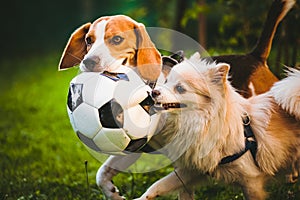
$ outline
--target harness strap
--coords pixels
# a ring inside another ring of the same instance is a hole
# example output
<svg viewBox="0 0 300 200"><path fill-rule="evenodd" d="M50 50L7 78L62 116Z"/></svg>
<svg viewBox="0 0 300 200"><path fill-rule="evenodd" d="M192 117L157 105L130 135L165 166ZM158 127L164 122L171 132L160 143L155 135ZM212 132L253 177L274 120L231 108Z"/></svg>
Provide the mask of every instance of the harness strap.
<svg viewBox="0 0 300 200"><path fill-rule="evenodd" d="M257 147L257 143L254 134L250 125L250 117L247 115L249 114L245 114L243 118L242 118L244 126L245 145L245 149L242 150L238 153L222 158L220 162L219 161L219 165L226 164L234 161L241 157L244 154L249 150L250 150L251 154L256 165L258 166L256 159Z"/></svg>

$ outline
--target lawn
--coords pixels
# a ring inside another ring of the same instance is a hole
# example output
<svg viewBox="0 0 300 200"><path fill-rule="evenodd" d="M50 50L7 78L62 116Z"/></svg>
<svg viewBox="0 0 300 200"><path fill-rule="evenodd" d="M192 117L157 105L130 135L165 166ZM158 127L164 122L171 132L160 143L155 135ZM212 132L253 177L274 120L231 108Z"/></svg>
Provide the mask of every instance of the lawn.
<svg viewBox="0 0 300 200"><path fill-rule="evenodd" d="M95 174L101 163L94 158L85 148L74 133L69 122L66 110L66 98L69 81L78 73L77 69L58 72L57 67L59 55L54 54L45 56L39 56L30 58L16 59L12 61L1 61L0 66L0 114L0 199L51 199L105 199L95 183ZM173 167L166 167L157 171L149 173L122 173L114 179L122 194L131 199L142 194L151 183L170 172ZM244 199L240 189L211 181L208 186L199 188L196 193L196 199ZM280 178L272 180L268 188L271 193L270 199L300 199L300 184L289 185L279 181ZM173 196L159 199L177 199ZM87 175L85 166L87 161Z"/></svg>

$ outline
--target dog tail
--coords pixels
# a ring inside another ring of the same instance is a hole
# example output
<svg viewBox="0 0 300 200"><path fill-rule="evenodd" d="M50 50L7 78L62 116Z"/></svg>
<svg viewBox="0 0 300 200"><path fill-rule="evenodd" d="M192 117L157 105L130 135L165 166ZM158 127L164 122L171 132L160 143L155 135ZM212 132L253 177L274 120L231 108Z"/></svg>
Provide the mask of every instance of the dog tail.
<svg viewBox="0 0 300 200"><path fill-rule="evenodd" d="M282 20L295 3L295 0L274 0L268 14L263 30L259 39L256 45L250 54L258 58L260 58L265 61L268 57L271 49L272 43L276 29L281 20Z"/></svg>
<svg viewBox="0 0 300 200"><path fill-rule="evenodd" d="M287 68L286 72L287 72L288 77L285 78L280 81L275 83L273 87L271 89L271 93L273 96L277 104L284 110L297 119L300 120L300 71L294 68Z"/></svg>

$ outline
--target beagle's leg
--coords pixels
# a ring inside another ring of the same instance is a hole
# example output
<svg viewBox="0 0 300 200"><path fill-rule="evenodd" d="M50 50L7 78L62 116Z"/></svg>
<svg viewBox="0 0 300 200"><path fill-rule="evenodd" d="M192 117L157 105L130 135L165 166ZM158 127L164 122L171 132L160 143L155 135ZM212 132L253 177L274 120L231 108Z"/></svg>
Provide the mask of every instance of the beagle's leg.
<svg viewBox="0 0 300 200"><path fill-rule="evenodd" d="M194 181L198 176L192 173L186 174L188 173L184 173L185 170L177 169L178 170L172 172L168 175L161 179L157 181L152 185L147 190L141 197L136 199L137 200L153 200L157 197L166 195L177 190L183 190L180 194L180 200L193 200L193 190L189 188L188 188L187 184L188 184ZM187 191L187 190L191 190L192 191Z"/></svg>
<svg viewBox="0 0 300 200"><path fill-rule="evenodd" d="M130 155L122 156L110 156L105 162L99 169L96 176L96 182L98 186L102 189L102 191L107 198L113 200L121 200L125 199L124 197L120 196L119 192L117 188L113 183L112 180L114 176L115 176L121 171L125 170L139 158L141 154L128 154Z"/></svg>

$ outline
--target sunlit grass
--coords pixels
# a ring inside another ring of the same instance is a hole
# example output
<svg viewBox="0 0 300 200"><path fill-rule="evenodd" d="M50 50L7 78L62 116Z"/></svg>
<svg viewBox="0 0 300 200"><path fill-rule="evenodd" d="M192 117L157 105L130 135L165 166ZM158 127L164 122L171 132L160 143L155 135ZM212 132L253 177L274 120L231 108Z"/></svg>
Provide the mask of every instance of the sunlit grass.
<svg viewBox="0 0 300 200"><path fill-rule="evenodd" d="M90 161L89 165L91 177L95 175L96 163L76 137L71 128L67 117L65 103L69 80L78 72L75 70L60 72L57 71L57 56L51 56L34 59L24 60L13 65L11 64L1 79L9 79L9 81L2 90L2 93L0 101L1 107L0 135L1 147L0 153L1 157L1 171L3 178L1 178L1 198L14 199L23 197L26 199L30 197L34 198L65 199L82 199L86 193L84 162L86 160ZM2 69L8 67L1 65Z"/></svg>

